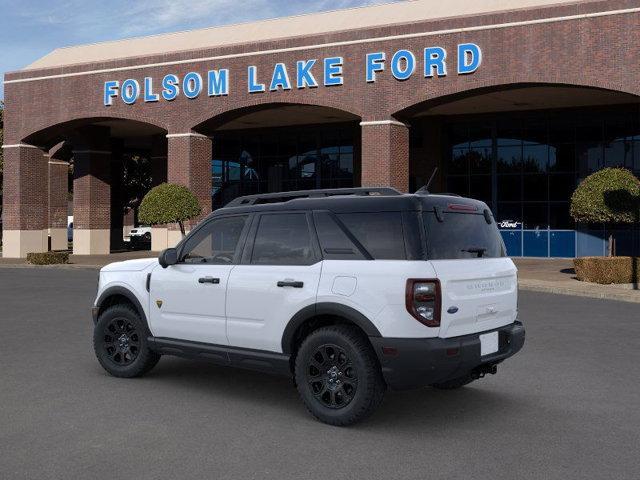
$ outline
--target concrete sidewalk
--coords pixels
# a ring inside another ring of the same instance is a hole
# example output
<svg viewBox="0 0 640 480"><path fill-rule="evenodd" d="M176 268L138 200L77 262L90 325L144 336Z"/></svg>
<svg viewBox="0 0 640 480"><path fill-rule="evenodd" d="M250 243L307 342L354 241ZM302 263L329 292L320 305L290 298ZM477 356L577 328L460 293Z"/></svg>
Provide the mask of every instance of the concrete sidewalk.
<svg viewBox="0 0 640 480"><path fill-rule="evenodd" d="M519 285L520 289L542 292L563 294L640 303L640 290L634 288L634 284L604 285L578 281L575 277L572 259L513 258L518 268Z"/></svg>
<svg viewBox="0 0 640 480"><path fill-rule="evenodd" d="M571 259L513 258L518 268L519 288L523 290L572 295L640 303L640 290L634 290L632 285L601 285L583 282L576 280ZM157 252L141 251L127 251L106 255L84 256L70 255L70 264L38 267L27 264L24 259L6 259L0 258L0 267L6 266L30 268L86 268L97 269L109 263L131 259L157 256Z"/></svg>

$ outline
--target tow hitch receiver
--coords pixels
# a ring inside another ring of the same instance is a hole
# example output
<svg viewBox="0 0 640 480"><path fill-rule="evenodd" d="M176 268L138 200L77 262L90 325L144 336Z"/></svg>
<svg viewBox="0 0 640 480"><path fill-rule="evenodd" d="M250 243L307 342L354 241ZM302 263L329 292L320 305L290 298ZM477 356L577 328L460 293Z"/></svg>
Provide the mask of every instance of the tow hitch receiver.
<svg viewBox="0 0 640 480"><path fill-rule="evenodd" d="M497 374L497 365L493 364L486 364L480 366L476 368L471 372L472 378L477 379L483 378L486 374Z"/></svg>

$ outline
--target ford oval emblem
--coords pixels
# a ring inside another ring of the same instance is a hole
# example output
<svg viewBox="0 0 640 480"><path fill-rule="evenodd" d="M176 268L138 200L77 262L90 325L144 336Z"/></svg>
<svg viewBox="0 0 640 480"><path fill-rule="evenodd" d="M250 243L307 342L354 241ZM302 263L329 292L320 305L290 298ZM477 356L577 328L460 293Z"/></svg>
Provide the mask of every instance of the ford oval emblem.
<svg viewBox="0 0 640 480"><path fill-rule="evenodd" d="M454 314L458 311L458 307L454 306L450 307L449 307L447 311L450 314Z"/></svg>

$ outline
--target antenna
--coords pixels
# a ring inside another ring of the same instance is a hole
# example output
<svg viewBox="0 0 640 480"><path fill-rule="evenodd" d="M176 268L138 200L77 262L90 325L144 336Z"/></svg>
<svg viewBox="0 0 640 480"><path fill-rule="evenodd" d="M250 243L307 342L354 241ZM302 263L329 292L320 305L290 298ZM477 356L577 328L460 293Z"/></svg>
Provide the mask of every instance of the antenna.
<svg viewBox="0 0 640 480"><path fill-rule="evenodd" d="M432 174L429 180L426 185L426 189L428 190L432 182L433 181L438 170L438 169L437 165L434 169Z"/></svg>
<svg viewBox="0 0 640 480"><path fill-rule="evenodd" d="M438 167L436 166L433 171L431 176L427 183L415 192L417 194L428 195L429 193L429 187L431 184L438 170Z"/></svg>

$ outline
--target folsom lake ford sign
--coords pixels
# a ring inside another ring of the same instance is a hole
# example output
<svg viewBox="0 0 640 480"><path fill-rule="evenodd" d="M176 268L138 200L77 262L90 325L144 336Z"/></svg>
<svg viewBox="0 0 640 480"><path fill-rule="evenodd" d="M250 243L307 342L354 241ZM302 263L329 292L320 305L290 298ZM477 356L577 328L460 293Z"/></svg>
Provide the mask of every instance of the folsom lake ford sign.
<svg viewBox="0 0 640 480"><path fill-rule="evenodd" d="M182 95L191 100L204 95L211 97L227 96L230 92L231 70L222 68L202 72L190 71L181 78L175 74L168 74L161 78L147 77L140 80L132 78L122 80L111 80L104 82L103 96L104 106L111 106L118 97L123 103L131 105L139 101L146 102L171 101ZM473 43L462 43L457 46L457 54L455 62L448 62L446 49L438 46L428 47L421 52L420 63L413 51L403 49L396 51L389 60L384 52L367 53L365 57L365 83L375 83L379 75L383 75L388 68L392 76L399 81L407 80L412 77L420 65L421 75L426 78L447 76L449 63L455 63L457 75L473 74L482 64L482 52L479 46ZM261 71L255 66L249 66L242 81L248 93L257 94L269 91L273 92L297 89L338 86L343 85L344 81L343 73L346 68L344 58L339 56L320 59L306 59L296 61L295 69L290 72L284 63L277 63L268 71Z"/></svg>

